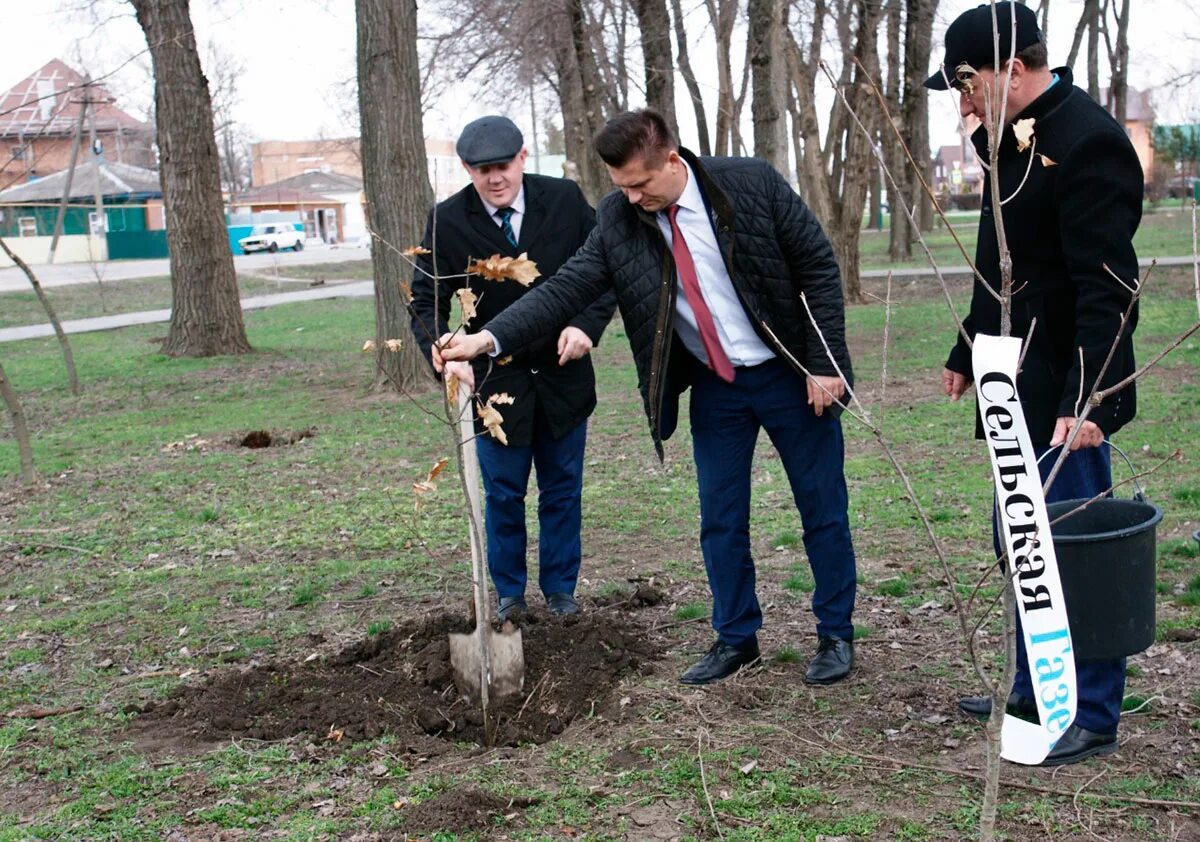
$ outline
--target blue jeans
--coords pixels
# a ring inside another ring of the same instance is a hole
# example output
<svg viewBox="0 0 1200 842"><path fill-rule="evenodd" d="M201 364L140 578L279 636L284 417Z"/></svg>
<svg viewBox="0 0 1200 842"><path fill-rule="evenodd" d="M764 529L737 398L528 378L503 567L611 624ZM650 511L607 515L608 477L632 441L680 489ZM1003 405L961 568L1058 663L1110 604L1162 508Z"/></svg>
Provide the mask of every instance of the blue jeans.
<svg viewBox="0 0 1200 842"><path fill-rule="evenodd" d="M699 366L689 406L701 512L701 546L713 601L712 625L722 643L740 647L756 642L756 633L762 624L762 614L755 590L755 571L749 533L752 458L760 428L765 429L783 463L803 525L805 547L816 584L812 600L818 635L852 640L856 580L856 563L849 530L847 493L843 469L844 448L840 420L828 411L818 418L807 403L805 380L778 358L756 366L735 369L735 382L726 383L706 368Z"/></svg>
<svg viewBox="0 0 1200 842"><path fill-rule="evenodd" d="M1076 661L1076 674L1078 703L1075 724L1087 730L1102 734L1116 734L1125 684L1125 658L1116 659ZM1097 448L1082 448L1068 456L1046 496L1047 503L1076 499L1088 499L1107 490L1111 485L1111 453L1105 445ZM1017 669L1013 691L1025 699L1034 699L1034 694L1018 615L1017 622ZM1055 449L1039 463L1043 483L1058 459L1059 449ZM1002 552L994 520L993 535L997 557ZM1034 450L1039 457L1051 448L1038 445Z"/></svg>
<svg viewBox="0 0 1200 842"><path fill-rule="evenodd" d="M503 445L487 436L477 437L477 450L485 489L487 554L489 570L498 595L502 597L524 596L527 580L526 557L527 544L525 502L531 467L536 467L538 488L539 556L539 585L543 594L574 593L581 560L581 502L583 461L586 439L586 420L559 439L553 439L539 411L536 418L532 446L520 447Z"/></svg>

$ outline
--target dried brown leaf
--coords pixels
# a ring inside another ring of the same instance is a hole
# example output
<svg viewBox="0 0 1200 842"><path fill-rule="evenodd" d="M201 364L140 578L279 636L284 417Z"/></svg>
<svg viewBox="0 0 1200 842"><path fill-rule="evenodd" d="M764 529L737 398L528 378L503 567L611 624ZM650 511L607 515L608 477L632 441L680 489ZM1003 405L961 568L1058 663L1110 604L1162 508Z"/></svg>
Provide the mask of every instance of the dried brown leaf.
<svg viewBox="0 0 1200 842"><path fill-rule="evenodd" d="M478 296L469 288L466 287L455 290L454 294L458 297L464 323L469 322L476 314L476 307L478 300Z"/></svg>
<svg viewBox="0 0 1200 842"><path fill-rule="evenodd" d="M456 375L450 374L445 378L445 383L448 401L451 407L457 406L458 402L459 380Z"/></svg>
<svg viewBox="0 0 1200 842"><path fill-rule="evenodd" d="M496 365L501 366L505 366L511 363L513 359L513 355L507 355L500 359L496 361Z"/></svg>
<svg viewBox="0 0 1200 842"><path fill-rule="evenodd" d="M402 254L412 257L431 254L431 251L421 246L412 246L402 251Z"/></svg>
<svg viewBox="0 0 1200 842"><path fill-rule="evenodd" d="M501 443L507 445L507 438L502 426L504 419L502 414L494 407L505 404L510 405L514 403L514 399L507 393L499 393L489 396L487 403L478 403L478 414L481 422L490 435Z"/></svg>
<svg viewBox="0 0 1200 842"><path fill-rule="evenodd" d="M1013 124L1013 130L1017 141L1018 151L1022 152L1031 147L1034 131L1035 117L1018 120Z"/></svg>
<svg viewBox="0 0 1200 842"><path fill-rule="evenodd" d="M398 339L390 339L385 341L385 346L388 351L395 352L401 352L403 345L402 340Z"/></svg>
<svg viewBox="0 0 1200 842"><path fill-rule="evenodd" d="M1040 158L1042 166L1045 167L1053 167L1058 165L1056 161L1053 160L1044 154L1038 153L1038 157Z"/></svg>
<svg viewBox="0 0 1200 842"><path fill-rule="evenodd" d="M528 259L527 253L523 253L517 257L503 257L497 253L486 259L476 260L469 263L465 271L470 274L477 274L489 280L497 281L514 280L526 287L540 276L536 263Z"/></svg>
<svg viewBox="0 0 1200 842"><path fill-rule="evenodd" d="M448 464L448 457L443 457L432 467L426 480L431 482L435 480Z"/></svg>
<svg viewBox="0 0 1200 842"><path fill-rule="evenodd" d="M374 340L366 340L361 349L363 353L373 352L376 348L376 344Z"/></svg>

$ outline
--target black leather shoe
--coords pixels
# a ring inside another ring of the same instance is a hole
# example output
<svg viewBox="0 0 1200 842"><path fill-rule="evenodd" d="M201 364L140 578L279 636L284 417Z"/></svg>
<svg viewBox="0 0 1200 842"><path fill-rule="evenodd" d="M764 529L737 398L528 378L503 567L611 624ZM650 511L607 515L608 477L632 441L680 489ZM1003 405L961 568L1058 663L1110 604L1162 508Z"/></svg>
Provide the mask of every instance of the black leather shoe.
<svg viewBox="0 0 1200 842"><path fill-rule="evenodd" d="M679 678L680 683L691 685L705 685L725 678L742 668L759 660L760 654L757 642L753 642L742 648L733 647L717 640L699 661L686 670Z"/></svg>
<svg viewBox="0 0 1200 842"><path fill-rule="evenodd" d="M546 596L546 601L548 609L552 615L560 616L578 614L580 610L578 605L573 595L568 593L554 593Z"/></svg>
<svg viewBox="0 0 1200 842"><path fill-rule="evenodd" d="M528 611L528 606L523 596L519 597L500 597L499 602L497 616L502 621L517 619Z"/></svg>
<svg viewBox="0 0 1200 842"><path fill-rule="evenodd" d="M1026 721L1039 722L1039 716L1036 704L1033 700L1019 696L1014 692L1009 696L1006 706L1006 713ZM975 718L986 721L990 716L992 708L992 699L988 696L974 696L961 698L958 704L960 711Z"/></svg>
<svg viewBox="0 0 1200 842"><path fill-rule="evenodd" d="M853 652L853 642L833 637L820 637L817 651L806 672L804 680L807 685L828 685L841 680L847 676L852 668L854 659Z"/></svg>
<svg viewBox="0 0 1200 842"><path fill-rule="evenodd" d="M1118 746L1116 734L1101 734L1089 731L1077 725L1071 725L1040 765L1048 767L1071 764L1093 756L1104 756L1114 753Z"/></svg>

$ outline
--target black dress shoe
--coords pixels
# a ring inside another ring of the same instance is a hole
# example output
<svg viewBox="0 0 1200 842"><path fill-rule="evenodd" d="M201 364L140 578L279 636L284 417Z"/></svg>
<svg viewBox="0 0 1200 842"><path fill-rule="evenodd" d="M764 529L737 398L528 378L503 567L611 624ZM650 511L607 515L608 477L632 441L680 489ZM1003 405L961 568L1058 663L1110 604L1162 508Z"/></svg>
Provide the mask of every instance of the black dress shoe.
<svg viewBox="0 0 1200 842"><path fill-rule="evenodd" d="M1006 713L1021 719L1036 723L1040 721L1036 703L1031 699L1022 697L1013 692L1009 696L1006 706ZM988 696L961 697L958 704L959 709L968 715L981 720L987 720L990 716L992 708L992 699Z"/></svg>
<svg viewBox="0 0 1200 842"><path fill-rule="evenodd" d="M499 601L497 615L501 621L514 620L528 612L528 606L523 596L518 597L501 597Z"/></svg>
<svg viewBox="0 0 1200 842"><path fill-rule="evenodd" d="M578 614L580 610L578 605L573 595L569 593L554 593L546 596L546 601L548 609L552 615L560 616Z"/></svg>
<svg viewBox="0 0 1200 842"><path fill-rule="evenodd" d="M853 666L853 642L832 637L820 637L817 651L806 672L804 680L807 685L826 685L834 683L846 677Z"/></svg>
<svg viewBox="0 0 1200 842"><path fill-rule="evenodd" d="M1073 724L1066 731L1040 765L1048 767L1071 764L1093 756L1102 756L1114 753L1118 746L1116 735L1095 733Z"/></svg>
<svg viewBox="0 0 1200 842"><path fill-rule="evenodd" d="M686 670L679 678L680 683L691 685L704 685L723 679L736 672L743 667L759 660L760 654L757 642L753 642L741 648L731 646L717 640L699 661Z"/></svg>

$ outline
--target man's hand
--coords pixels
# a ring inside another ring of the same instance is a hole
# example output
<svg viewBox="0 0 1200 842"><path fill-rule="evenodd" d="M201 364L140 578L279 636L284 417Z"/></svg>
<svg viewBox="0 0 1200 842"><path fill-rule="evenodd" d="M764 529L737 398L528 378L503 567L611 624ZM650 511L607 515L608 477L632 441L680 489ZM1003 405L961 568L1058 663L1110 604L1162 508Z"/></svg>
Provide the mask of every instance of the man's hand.
<svg viewBox="0 0 1200 842"><path fill-rule="evenodd" d="M974 381L964 375L944 368L942 376L942 383L945 394L956 402L971 386Z"/></svg>
<svg viewBox="0 0 1200 842"><path fill-rule="evenodd" d="M835 399L840 400L845 393L845 385L840 377L832 376L808 375L807 380L807 403L813 407L815 415L821 416L826 408L834 404Z"/></svg>
<svg viewBox="0 0 1200 842"><path fill-rule="evenodd" d="M559 366L563 365L569 361L579 359L588 354L593 346L592 341L585 332L575 326L567 326L561 332L558 341L557 350L559 354Z"/></svg>
<svg viewBox="0 0 1200 842"><path fill-rule="evenodd" d="M469 362L453 361L449 361L444 364L443 377L453 376L457 378L461 385L465 386L472 394L475 390L474 373L473 368Z"/></svg>
<svg viewBox="0 0 1200 842"><path fill-rule="evenodd" d="M1080 430L1069 450L1073 451L1087 447L1098 447L1106 440L1103 431L1093 421L1084 421ZM1052 447L1062 444L1069 439L1076 423L1076 418L1068 416L1057 419L1050 445Z"/></svg>
<svg viewBox="0 0 1200 842"><path fill-rule="evenodd" d="M440 373L449 361L468 361L484 353L490 352L494 348L492 335L488 331L475 334L445 334L432 346L431 355L434 368Z"/></svg>

